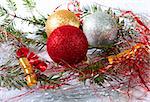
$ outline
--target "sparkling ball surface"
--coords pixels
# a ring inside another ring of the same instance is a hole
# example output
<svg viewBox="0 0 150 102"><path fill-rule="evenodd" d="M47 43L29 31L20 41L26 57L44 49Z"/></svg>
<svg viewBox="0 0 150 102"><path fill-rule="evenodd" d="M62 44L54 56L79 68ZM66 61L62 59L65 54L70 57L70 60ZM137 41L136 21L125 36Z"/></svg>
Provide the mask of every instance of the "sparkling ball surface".
<svg viewBox="0 0 150 102"><path fill-rule="evenodd" d="M53 30L57 28L58 27L65 25L71 25L77 27L81 26L80 25L80 22L77 18L75 14L67 10L60 10L55 12L49 16L46 22L45 31L46 29L47 36L49 36Z"/></svg>
<svg viewBox="0 0 150 102"><path fill-rule="evenodd" d="M116 38L117 32L117 26L113 18L109 15L103 12L97 11L99 12L96 12L87 16L83 19L83 31L85 34L87 38L89 45L93 46L94 47L103 47L108 46L114 43L114 39Z"/></svg>
<svg viewBox="0 0 150 102"><path fill-rule="evenodd" d="M88 48L88 43L86 37L82 31L78 28L73 26L67 25L65 26L63 26L59 27L53 31L51 35L49 37L47 41L47 50L49 55L52 59L54 62L59 63L75 64L80 62L85 59Z"/></svg>

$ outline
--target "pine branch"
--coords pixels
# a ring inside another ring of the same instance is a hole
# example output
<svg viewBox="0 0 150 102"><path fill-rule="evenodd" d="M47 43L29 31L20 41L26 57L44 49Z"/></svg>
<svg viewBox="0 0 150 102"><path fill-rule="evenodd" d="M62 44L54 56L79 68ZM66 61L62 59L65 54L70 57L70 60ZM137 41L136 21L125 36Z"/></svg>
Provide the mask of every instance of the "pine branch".
<svg viewBox="0 0 150 102"><path fill-rule="evenodd" d="M25 32L22 32L18 30L17 31L14 27L13 29L13 26L8 26L10 27L5 28L5 31L2 27L0 30L0 42L2 42L6 41L6 43L8 39L12 39L17 41L15 45L18 43L20 43L22 45L30 46L30 47L38 49L40 51L45 47L46 43L46 41L42 39L46 39L44 38L41 36L40 35L41 39L41 40L26 38L24 35L23 37L24 33Z"/></svg>
<svg viewBox="0 0 150 102"><path fill-rule="evenodd" d="M0 7L0 17L5 16L4 24L0 26L5 26L10 24L13 20L17 18L18 19L22 19L20 20L30 23L28 24L39 25L43 27L45 26L45 19L46 21L45 17L39 18L37 19L35 16L28 18L21 17L14 13L14 14L9 13L8 10L1 6ZM8 24L5 23L9 22L8 23ZM13 18L8 18L11 17ZM12 8L11 6L10 8ZM14 9L15 11L15 8Z"/></svg>
<svg viewBox="0 0 150 102"><path fill-rule="evenodd" d="M36 19L33 15L33 18L26 18L20 17L16 15L8 14L16 18L20 19L24 21L26 21L30 24L43 26L44 28L45 24L44 22L46 21L42 19L44 18L38 19Z"/></svg>
<svg viewBox="0 0 150 102"><path fill-rule="evenodd" d="M60 78L62 77L58 76L56 78L56 75L53 75L47 76L43 74L42 74L38 76L38 80L41 86L44 85L59 85L61 83Z"/></svg>
<svg viewBox="0 0 150 102"><path fill-rule="evenodd" d="M13 11L16 11L17 9L16 4L14 0L6 0L8 4L9 9Z"/></svg>
<svg viewBox="0 0 150 102"><path fill-rule="evenodd" d="M45 24L45 22L44 24L45 20L46 19L40 18L42 19L36 19L35 17L31 18L25 18L18 16L15 14L11 14L7 12L7 15L13 17L15 20L15 18L20 19L24 21L29 23L30 24L43 26L44 28ZM6 8L5 11L7 11Z"/></svg>
<svg viewBox="0 0 150 102"><path fill-rule="evenodd" d="M18 66L11 66L11 68L7 68L6 70L1 73L4 73L0 75L0 87L5 87L9 89L14 88L21 89L23 87L27 87L26 81L24 79L24 75L21 68L19 67L21 66L16 65Z"/></svg>
<svg viewBox="0 0 150 102"><path fill-rule="evenodd" d="M0 17L1 17L7 14L7 10L3 7L0 5Z"/></svg>
<svg viewBox="0 0 150 102"><path fill-rule="evenodd" d="M30 10L33 10L35 8L36 4L37 3L33 1L35 0L23 0L23 4L26 5L24 6Z"/></svg>

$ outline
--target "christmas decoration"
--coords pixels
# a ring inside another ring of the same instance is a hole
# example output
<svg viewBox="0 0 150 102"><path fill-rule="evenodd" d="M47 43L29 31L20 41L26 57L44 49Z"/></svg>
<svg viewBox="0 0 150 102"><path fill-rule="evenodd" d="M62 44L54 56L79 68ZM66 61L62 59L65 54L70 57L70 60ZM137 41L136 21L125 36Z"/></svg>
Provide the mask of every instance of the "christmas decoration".
<svg viewBox="0 0 150 102"><path fill-rule="evenodd" d="M36 84L37 82L36 76L34 72L33 73L33 69L31 65L26 57L21 57L23 58L19 58L20 65L21 65L24 70L25 76L27 81L27 85L30 86L32 86Z"/></svg>
<svg viewBox="0 0 150 102"><path fill-rule="evenodd" d="M26 101L27 97L23 100L23 96L31 95L33 92L33 96L39 93L38 98L35 96L36 101L40 101L38 99L50 101L54 101L62 99L70 98L71 102L74 98L75 102L83 99L83 95L91 94L92 97L100 95L106 96L110 99L113 94L109 94L116 92L122 95L126 95L130 97L133 97L132 91L139 89L139 87L144 89L144 94L150 91L150 52L150 44L149 37L150 29L148 25L150 20L145 18L143 19L138 15L131 11L127 11L110 8L102 9L100 5L95 4L86 8L86 5L82 10L80 7L80 2L73 0L69 3L65 10L61 10L57 11L57 7L52 15L46 20L46 18L34 8L36 3L32 0L22 0L23 4L30 12L32 16L30 17L23 17L18 14L15 1L7 0L8 8L0 6L0 17L1 21L0 26L0 90L12 89L27 90L26 93L4 100L1 97L6 95L0 96L0 99L5 102L10 101L17 101L16 98ZM18 30L16 26L16 19L24 23L28 26L33 25L37 30L33 31ZM66 93L70 89L71 94ZM35 12L40 15L36 16L34 14ZM45 31L45 21L46 23L46 32ZM53 59L52 60L48 58L49 56ZM41 95L41 90L44 95ZM52 95L49 94L53 91ZM88 47L88 41L90 46ZM94 94L98 92L98 95ZM80 26L79 19L81 23ZM46 34L46 33L48 36L48 40Z"/></svg>
<svg viewBox="0 0 150 102"><path fill-rule="evenodd" d="M47 66L47 64L45 62L38 59L39 58L36 54L35 56L35 53L31 52L29 54L29 49L26 48L26 47L22 47L19 49L18 50L16 53L19 58L26 57L27 57L27 58L32 66L33 66L37 69L38 69L42 72L44 72L46 70Z"/></svg>
<svg viewBox="0 0 150 102"><path fill-rule="evenodd" d="M80 25L80 22L77 18L75 14L67 10L60 10L55 12L49 16L46 22L46 27L45 27L47 35L48 37L50 35L53 30L60 26L67 25L71 25L77 27L81 26Z"/></svg>
<svg viewBox="0 0 150 102"><path fill-rule="evenodd" d="M131 48L133 49L129 49L122 52L116 55L110 56L109 55L108 60L110 64L117 63L118 63L127 59L131 57L135 56L137 50L143 46L145 45L138 43L140 44L136 44L136 45Z"/></svg>
<svg viewBox="0 0 150 102"><path fill-rule="evenodd" d="M44 72L46 70L47 66L48 65L44 62L39 60L37 55L35 55L32 51L29 55L29 49L28 49L25 47L21 47L16 53L19 58L19 62L22 67L24 71L25 76L27 81L27 85L29 86L33 86L33 85L37 84L37 79L36 75L32 66L33 66L38 69L42 72Z"/></svg>
<svg viewBox="0 0 150 102"><path fill-rule="evenodd" d="M109 15L104 12L99 11L97 12L96 12L87 16L83 19L83 30L87 38L89 45L93 46L94 47L105 47L109 46L113 44L115 39L117 35L117 26L113 18Z"/></svg>
<svg viewBox="0 0 150 102"><path fill-rule="evenodd" d="M52 32L51 36L49 36L47 43L47 49L48 53L53 60L58 63L59 63L74 64L81 62L86 57L87 49L88 49L88 45L87 40L84 34L80 29L73 26L68 25L66 26L59 27Z"/></svg>

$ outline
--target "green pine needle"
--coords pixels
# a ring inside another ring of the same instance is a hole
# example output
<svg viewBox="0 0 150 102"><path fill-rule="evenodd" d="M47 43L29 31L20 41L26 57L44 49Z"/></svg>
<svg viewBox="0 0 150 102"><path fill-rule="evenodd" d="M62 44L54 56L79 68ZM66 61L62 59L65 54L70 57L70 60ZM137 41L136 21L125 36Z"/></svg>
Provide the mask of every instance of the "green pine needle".
<svg viewBox="0 0 150 102"><path fill-rule="evenodd" d="M7 4L10 10L14 11L18 10L17 9L16 5L15 0L6 0L7 2Z"/></svg>
<svg viewBox="0 0 150 102"><path fill-rule="evenodd" d="M33 0L23 0L23 3L27 9L32 10L35 8L36 4L37 3Z"/></svg>

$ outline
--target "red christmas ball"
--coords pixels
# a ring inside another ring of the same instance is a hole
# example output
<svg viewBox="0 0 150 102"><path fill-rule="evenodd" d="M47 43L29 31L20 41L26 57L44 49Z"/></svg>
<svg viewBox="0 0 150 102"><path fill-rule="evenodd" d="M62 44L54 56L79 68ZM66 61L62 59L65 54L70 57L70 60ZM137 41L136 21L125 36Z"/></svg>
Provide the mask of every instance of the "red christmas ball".
<svg viewBox="0 0 150 102"><path fill-rule="evenodd" d="M52 32L47 41L47 50L49 55L52 59L53 61L57 63L70 64L75 64L80 62L84 59L85 59L88 48L88 43L86 37L82 31L78 28L73 26L67 25L59 27Z"/></svg>

